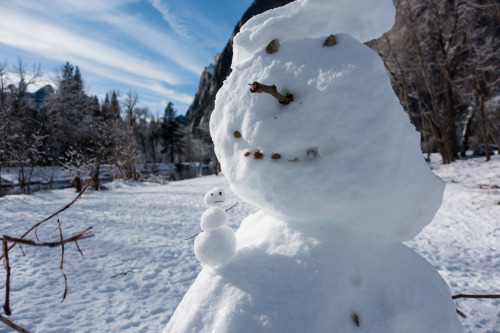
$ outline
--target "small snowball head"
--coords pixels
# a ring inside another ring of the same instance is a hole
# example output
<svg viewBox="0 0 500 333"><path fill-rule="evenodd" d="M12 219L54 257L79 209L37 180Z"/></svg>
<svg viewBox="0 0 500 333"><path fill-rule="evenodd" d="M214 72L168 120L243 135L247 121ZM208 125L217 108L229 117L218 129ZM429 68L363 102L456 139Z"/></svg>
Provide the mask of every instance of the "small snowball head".
<svg viewBox="0 0 500 333"><path fill-rule="evenodd" d="M209 192L205 195L204 200L205 205L209 207L214 207L221 206L225 203L226 199L225 191L223 188L219 187L215 187Z"/></svg>

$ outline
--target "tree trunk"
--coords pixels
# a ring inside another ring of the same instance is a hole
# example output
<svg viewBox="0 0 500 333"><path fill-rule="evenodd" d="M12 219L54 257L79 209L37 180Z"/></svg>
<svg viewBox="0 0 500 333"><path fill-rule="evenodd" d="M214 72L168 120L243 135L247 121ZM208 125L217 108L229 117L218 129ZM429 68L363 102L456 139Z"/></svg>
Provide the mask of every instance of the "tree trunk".
<svg viewBox="0 0 500 333"><path fill-rule="evenodd" d="M450 146L450 153L454 161L458 156L458 146L456 130L456 111L454 107L453 98L453 93L452 88L445 76L443 79L445 84L446 98L447 105L446 106L448 118L448 138Z"/></svg>
<svg viewBox="0 0 500 333"><path fill-rule="evenodd" d="M472 122L473 118L474 118L475 112L473 108L470 108L470 110L465 120L461 138L460 143L460 153L462 158L466 157L466 152L468 144Z"/></svg>
<svg viewBox="0 0 500 333"><path fill-rule="evenodd" d="M100 186L99 174L100 172L100 163L97 163L94 175L92 175L92 178L94 182L93 186L94 190L99 190Z"/></svg>
<svg viewBox="0 0 500 333"><path fill-rule="evenodd" d="M75 187L77 193L81 193L82 189L82 185L80 176L79 175L75 175L77 176L74 176L72 182Z"/></svg>
<svg viewBox="0 0 500 333"><path fill-rule="evenodd" d="M485 150L486 161L490 161L490 153L488 141L488 136L486 126L485 116L483 99L481 95L479 93L479 103L478 107L479 111L479 115L481 126L481 135L482 137Z"/></svg>

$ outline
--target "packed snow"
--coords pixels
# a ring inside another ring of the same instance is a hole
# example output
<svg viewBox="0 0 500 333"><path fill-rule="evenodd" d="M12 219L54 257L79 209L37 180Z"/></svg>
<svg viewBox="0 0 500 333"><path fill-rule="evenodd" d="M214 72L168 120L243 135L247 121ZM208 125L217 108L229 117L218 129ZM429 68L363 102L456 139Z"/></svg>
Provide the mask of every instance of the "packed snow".
<svg viewBox="0 0 500 333"><path fill-rule="evenodd" d="M193 240L183 240L199 232L201 216L206 208L203 201L204 194L215 186L228 189L228 183L221 175L161 184L111 183L108 191L89 191L68 210L59 216L66 237L93 225L96 237L80 242L83 257L70 245L66 247L64 272L68 275L69 292L66 300L61 304L65 281L59 269L60 249L38 249L23 247L26 256L17 248L11 251L11 263L13 271L11 303L13 315L9 318L32 332L161 332L185 293L202 268L193 252ZM450 165L440 165L437 157L433 163L434 171L447 182L443 203L432 223L412 241L405 243L435 266L451 288L452 294L465 293L500 293L500 191L500 156L496 155L490 162L484 162L484 157L457 161ZM33 224L61 208L75 197L74 189L37 192L32 195L13 195L0 198L0 211L2 215L1 233L18 237ZM462 299L455 302L458 308L468 316L460 319L466 333L500 333L500 300L482 299ZM244 217L258 210L248 204L241 202L227 212L230 227L235 231ZM38 231L41 241L58 241L57 222L52 221ZM229 191L226 209L239 200ZM4 296L5 270L0 276L0 295ZM12 332L0 323L0 333ZM353 275L353 284L358 280Z"/></svg>
<svg viewBox="0 0 500 333"><path fill-rule="evenodd" d="M216 97L216 107L211 117L211 132L218 158L234 192L241 198L282 219L308 222L335 217L335 223L354 231L393 240L405 241L414 237L430 221L440 205L443 185L429 170L420 152L420 134L416 132L393 90L380 57L368 47L346 34L336 35L337 45L323 48L324 38L305 39L283 42L277 53L267 54L264 47L249 61L235 68ZM292 93L295 101L283 106L273 97L267 94L251 94L247 84L254 81L278 87L278 91ZM249 154L259 150L263 155L263 159L255 159ZM239 139L234 136L235 130L242 134ZM279 154L281 159L272 159L273 154Z"/></svg>
<svg viewBox="0 0 500 333"><path fill-rule="evenodd" d="M82 265L77 251L63 257L77 266L76 285L92 282L98 287L72 301L91 308L79 318L95 326L96 320L88 316L99 302L107 309L98 317L107 325L118 325L111 330L158 330L150 326L158 316L165 333L188 332L322 332L419 333L424 332L457 333L463 331L449 287L437 270L444 268L451 275L458 266L469 288L473 279L470 267L456 264L464 255L453 251L448 258L437 257L434 265L402 242L416 237L431 221L443 202L444 182L431 171L420 153L420 139L393 91L380 56L361 43L369 36L376 37L392 26L394 9L390 1L300 0L290 5L262 14L247 22L235 40L233 70L218 93L210 124L216 154L230 189L245 202L253 204L260 210L244 215L228 216L220 205L232 200L218 183L202 200L210 207L198 218L202 231L187 232L183 219L189 219L186 203L198 208L193 195L187 195L173 223L162 221L162 205L152 205L141 192L152 187L142 185L135 188L140 194L121 198L114 215L106 215L101 202L94 200L92 208L105 217L92 219L104 229L120 223L110 234L96 228L96 238L103 238L105 245L89 241L90 260ZM39 279L26 284L29 272L37 276L45 252L36 252L28 270L17 269L17 285L12 290L26 296L25 289L42 290ZM424 252L437 246L429 255L441 254L444 244L434 245L423 232L412 241L414 249ZM60 332L81 313L72 313L47 326ZM170 317L166 295L180 296L188 284L192 284ZM197 232L193 247L188 236L183 243L164 235L180 230L188 235ZM489 259L494 262L491 274L497 274L498 254L495 244L487 242ZM124 213L133 205L143 205L144 217L136 211L132 222L124 222ZM85 226L64 223L64 231L74 233ZM52 225L37 231L42 237L55 230ZM494 317L478 325L497 324L500 318ZM323 43L329 34L335 34L336 43ZM20 302L19 315L32 314ZM135 319L131 322L116 319L124 314ZM487 235L494 238L500 229L496 227ZM182 262L190 262L188 269L179 271ZM132 256L124 267L123 253ZM164 206L175 200L163 196ZM111 191L116 194L128 187L123 186ZM247 204L237 208L255 211ZM78 216L78 211L73 215L64 215L68 220ZM445 223L431 238L447 228ZM456 233L448 228L445 238ZM193 253L203 268L196 277L199 267ZM104 285L106 278L117 282ZM219 176L206 179L221 182ZM49 284L52 293L55 283L53 279ZM340 17L332 25L332 15ZM22 260L18 252L15 266ZM149 270L141 265L154 264Z"/></svg>
<svg viewBox="0 0 500 333"><path fill-rule="evenodd" d="M285 6L270 10L251 19L241 28L239 33L235 36L233 49L234 53L232 65L233 69L239 64L247 60L256 52L272 40L277 38L281 42L289 40L322 37L340 33L348 33L359 41L364 42L377 38L390 29L394 23L396 11L392 0L355 0L338 0L334 1L316 0L297 0Z"/></svg>

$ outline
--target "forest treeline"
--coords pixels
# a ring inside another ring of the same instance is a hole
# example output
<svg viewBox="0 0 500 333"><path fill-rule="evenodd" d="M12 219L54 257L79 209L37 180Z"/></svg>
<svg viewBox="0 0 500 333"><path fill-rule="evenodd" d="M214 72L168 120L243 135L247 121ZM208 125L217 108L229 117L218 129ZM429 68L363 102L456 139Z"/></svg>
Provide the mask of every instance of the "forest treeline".
<svg viewBox="0 0 500 333"><path fill-rule="evenodd" d="M498 150L500 137L500 3L495 0L396 0L397 13L395 26L380 38L367 44L382 56L395 91L399 97L402 105L409 114L412 122L422 134L422 147L424 152L440 152L444 163L449 163L460 157L464 157L467 149L480 148L488 161L493 149Z"/></svg>
<svg viewBox="0 0 500 333"><path fill-rule="evenodd" d="M137 107L138 95L129 91L122 99L115 90L108 93L101 103L96 96L90 96L85 93L85 85L78 67L68 63L62 65L57 74L54 87L48 85L31 94L28 89L42 77L41 68L34 66L32 70L27 70L27 66L20 58L16 64L0 63L0 176L2 167L12 166L19 168L19 186L23 192L28 192L34 168L38 166L55 166L71 172L78 188L80 179L83 174L98 175L102 165L112 166L114 178L131 179L136 180L140 178L139 165L147 163L176 163L188 161L204 162L211 157L211 149L206 137L200 138L204 133L196 134L188 134L183 130L187 123L186 117L177 115L172 103L168 103L162 117L152 115L147 108ZM7 76L13 72L15 79Z"/></svg>

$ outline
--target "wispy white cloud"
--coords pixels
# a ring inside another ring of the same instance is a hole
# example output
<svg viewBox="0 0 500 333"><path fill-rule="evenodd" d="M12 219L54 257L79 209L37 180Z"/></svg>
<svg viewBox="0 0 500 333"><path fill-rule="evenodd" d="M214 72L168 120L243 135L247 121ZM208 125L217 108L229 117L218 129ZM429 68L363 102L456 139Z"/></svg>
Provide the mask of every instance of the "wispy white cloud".
<svg viewBox="0 0 500 333"><path fill-rule="evenodd" d="M182 83L178 76L162 69L155 65L121 51L79 35L60 27L43 22L34 16L9 10L4 8L0 13L0 42L8 45L39 54L45 57L62 61L77 59L84 59L122 71L175 85Z"/></svg>
<svg viewBox="0 0 500 333"><path fill-rule="evenodd" d="M109 0L105 1L97 0L53 0L48 3L34 0L18 0L24 8L34 10L40 16L48 18L53 26L66 26L70 25L71 18L79 18L89 22L93 22L97 25L108 24L112 30L120 31L131 39L127 46L140 44L159 55L194 74L199 75L202 71L207 62L199 59L213 56L199 47L195 48L186 40L171 32L152 27L149 22L139 15L132 15L125 13L122 7L128 4L142 1L140 0ZM176 26L177 32L187 31L187 26L173 23L177 19L171 14L171 23ZM94 38L102 37L102 33L96 36L94 32ZM86 32L79 30L79 34Z"/></svg>
<svg viewBox="0 0 500 333"><path fill-rule="evenodd" d="M182 43L166 34L155 29L140 21L136 18L129 15L121 14L123 15L101 15L100 20L112 25L135 40L139 43L146 46L160 55L170 60L176 64L194 74L199 75L203 70L204 66L200 63L199 56L201 51Z"/></svg>
<svg viewBox="0 0 500 333"><path fill-rule="evenodd" d="M188 40L192 40L189 29L185 23L176 15L170 10L166 3L161 0L148 0L149 3L162 15L164 20L168 23L172 30L182 38Z"/></svg>
<svg viewBox="0 0 500 333"><path fill-rule="evenodd" d="M25 8L34 10L39 12L63 13L76 13L74 12L85 13L93 12L95 13L104 11L115 10L125 5L142 1L140 0L84 0L86 1L78 0L52 0L49 2L45 1L23 0L16 0L16 4Z"/></svg>
<svg viewBox="0 0 500 333"><path fill-rule="evenodd" d="M101 75L103 75L110 79L132 87L141 88L147 90L151 92L155 92L168 99L172 101L179 102L185 104L190 104L194 98L192 96L180 92L166 87L157 81L144 79L145 78L132 77L124 76L110 70L106 68L101 68L96 66L93 69L93 73L97 72Z"/></svg>

